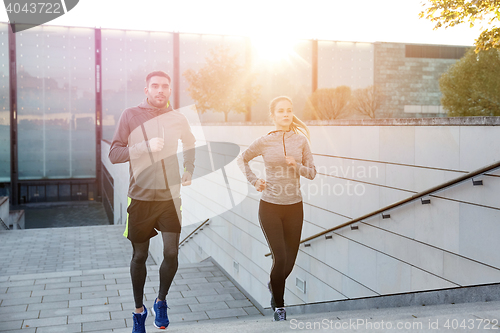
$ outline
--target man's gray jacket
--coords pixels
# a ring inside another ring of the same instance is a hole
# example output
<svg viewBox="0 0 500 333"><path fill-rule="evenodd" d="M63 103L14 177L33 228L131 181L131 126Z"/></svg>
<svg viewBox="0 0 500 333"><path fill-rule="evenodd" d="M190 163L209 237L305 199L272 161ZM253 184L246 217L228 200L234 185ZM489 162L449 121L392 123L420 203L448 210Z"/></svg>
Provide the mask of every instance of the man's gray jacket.
<svg viewBox="0 0 500 333"><path fill-rule="evenodd" d="M194 170L195 149L195 138L191 131L187 118L181 112L173 110L171 106L161 109L151 106L145 99L139 106L125 109L121 116L113 137L109 153L110 161L114 164L119 163L130 162L130 176L128 196L133 199L145 201L164 201L179 197L181 179L179 171L180 167L177 157L178 139L182 141L184 169L192 174ZM158 152L151 152L148 141L157 137L164 139L164 148Z"/></svg>

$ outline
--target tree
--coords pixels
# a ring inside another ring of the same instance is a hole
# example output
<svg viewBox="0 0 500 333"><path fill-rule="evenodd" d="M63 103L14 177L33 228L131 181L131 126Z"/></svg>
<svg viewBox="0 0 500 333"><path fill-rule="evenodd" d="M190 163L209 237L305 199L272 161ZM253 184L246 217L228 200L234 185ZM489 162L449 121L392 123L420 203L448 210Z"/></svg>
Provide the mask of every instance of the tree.
<svg viewBox="0 0 500 333"><path fill-rule="evenodd" d="M337 119L342 116L347 112L350 99L351 99L351 88L347 86L340 86L335 88L326 88L318 89L313 93L309 97L306 104L306 112L310 115L312 119L325 120Z"/></svg>
<svg viewBox="0 0 500 333"><path fill-rule="evenodd" d="M203 113L209 110L224 113L226 123L229 112L243 113L247 112L247 107L253 105L259 96L260 86L253 84L256 78L256 74L237 63L238 54L230 55L229 48L219 47L210 51L210 55L206 59L206 64L197 72L191 69L185 71L183 75L190 85L187 89L192 99L195 100L198 112Z"/></svg>
<svg viewBox="0 0 500 333"><path fill-rule="evenodd" d="M371 118L375 118L376 112L380 107L383 101L383 96L380 90L377 86L373 85L368 87L360 89L355 90L352 97L351 106L353 110L361 114L369 116Z"/></svg>
<svg viewBox="0 0 500 333"><path fill-rule="evenodd" d="M444 108L448 110L448 116L500 116L500 50L492 49L475 53L472 47L465 55L445 72L441 77L439 81L441 91L443 95L441 102Z"/></svg>
<svg viewBox="0 0 500 333"><path fill-rule="evenodd" d="M424 5L425 9L420 14L421 18L425 17L431 21L436 23L434 30L444 26L445 28L454 26L463 23L468 22L472 28L478 21L491 25L490 29L483 28L479 37L475 40L476 48L476 53L482 50L487 50L490 48L500 49L500 28L497 26L500 22L500 0L427 0L431 3Z"/></svg>

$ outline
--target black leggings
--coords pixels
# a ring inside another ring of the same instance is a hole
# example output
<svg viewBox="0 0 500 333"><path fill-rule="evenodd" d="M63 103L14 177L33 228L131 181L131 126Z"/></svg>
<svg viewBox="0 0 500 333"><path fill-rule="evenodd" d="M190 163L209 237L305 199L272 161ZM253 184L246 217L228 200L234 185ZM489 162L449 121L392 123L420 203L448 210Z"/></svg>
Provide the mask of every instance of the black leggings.
<svg viewBox="0 0 500 333"><path fill-rule="evenodd" d="M259 207L259 220L265 236L272 253L273 260L273 264L270 275L270 282L273 295L277 307L284 307L284 299L285 281L291 272L294 266L299 247L300 240L303 221L303 203L301 202L289 205L282 205L269 203L261 200Z"/></svg>
<svg viewBox="0 0 500 333"><path fill-rule="evenodd" d="M178 265L178 259L179 233L167 232L161 232L163 240L163 262L162 262L159 270L160 280L160 284L158 296L159 300L165 300L167 294L174 277L177 271ZM147 274L146 263L149 251L149 240L142 243L132 243L133 249L133 254L130 266L130 271L133 289L134 299L136 308L141 308L143 305L144 287Z"/></svg>

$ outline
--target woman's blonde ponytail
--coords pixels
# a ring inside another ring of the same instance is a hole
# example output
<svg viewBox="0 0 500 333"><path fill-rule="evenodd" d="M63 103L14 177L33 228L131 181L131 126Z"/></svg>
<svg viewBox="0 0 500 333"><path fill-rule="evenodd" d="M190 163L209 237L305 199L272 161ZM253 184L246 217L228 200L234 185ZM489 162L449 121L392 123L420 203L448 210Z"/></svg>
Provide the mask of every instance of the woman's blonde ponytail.
<svg viewBox="0 0 500 333"><path fill-rule="evenodd" d="M309 142L310 140L310 132L306 124L302 121L296 116L294 114L292 124L290 125L290 129L294 131L295 133L304 135L308 140Z"/></svg>

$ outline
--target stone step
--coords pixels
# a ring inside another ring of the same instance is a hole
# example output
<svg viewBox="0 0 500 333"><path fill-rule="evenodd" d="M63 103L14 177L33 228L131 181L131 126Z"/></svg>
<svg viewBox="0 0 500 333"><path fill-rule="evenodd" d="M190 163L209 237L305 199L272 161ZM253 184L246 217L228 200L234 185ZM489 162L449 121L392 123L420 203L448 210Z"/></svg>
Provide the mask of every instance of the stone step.
<svg viewBox="0 0 500 333"><path fill-rule="evenodd" d="M289 315L285 322L273 322L271 316L251 316L243 318L211 320L206 322L188 323L172 323L170 329L176 332L197 333L195 332L240 333L275 333L301 331L326 332L340 331L345 332L443 332L451 331L480 332L487 330L500 330L500 301L490 302L451 304L445 304L429 306L421 306L343 311L309 314ZM112 332L123 333L128 332L125 330L116 330Z"/></svg>
<svg viewBox="0 0 500 333"><path fill-rule="evenodd" d="M130 332L132 324L133 297L129 271L128 267L117 268L97 269L12 275L0 277L0 332L33 329L37 332L80 332L79 327L84 332L110 332L114 329L122 328ZM223 318L240 318L258 315L262 316L258 310L210 260L201 263L180 265L169 292L167 299L170 308L169 316L172 323L200 322ZM150 309L158 293L159 265L148 266L148 273L145 289L145 305ZM147 328L153 330L153 317L149 316L147 320Z"/></svg>
<svg viewBox="0 0 500 333"><path fill-rule="evenodd" d="M129 266L132 253L132 247L129 240L122 235L124 229L124 225L103 225L101 226L69 227L63 228L47 228L0 231L0 253L8 253L8 255L0 256L0 275L11 275L43 273L110 268L120 268ZM147 265L155 265L154 259L148 258Z"/></svg>

